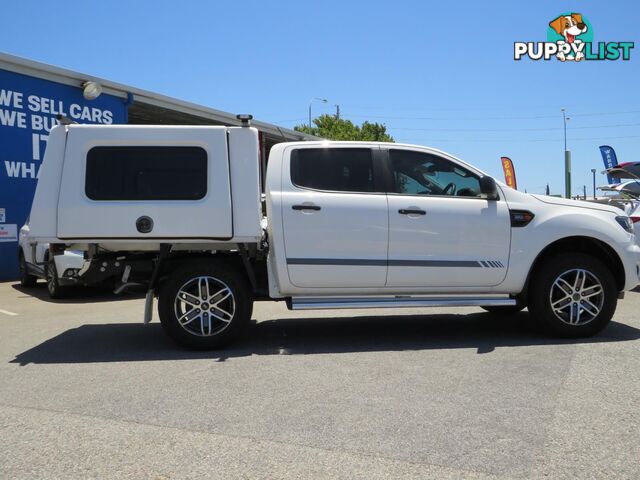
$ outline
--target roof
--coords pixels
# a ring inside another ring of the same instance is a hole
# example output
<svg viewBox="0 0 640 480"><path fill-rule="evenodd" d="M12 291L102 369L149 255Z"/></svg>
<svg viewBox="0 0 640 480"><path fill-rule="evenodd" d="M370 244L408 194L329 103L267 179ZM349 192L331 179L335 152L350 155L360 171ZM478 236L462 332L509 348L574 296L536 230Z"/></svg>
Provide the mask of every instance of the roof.
<svg viewBox="0 0 640 480"><path fill-rule="evenodd" d="M129 105L129 123L158 124L214 124L236 126L241 125L234 114L218 110L112 81L15 56L0 52L0 68L27 75L81 88L82 84L87 81L94 81L102 85L104 93L125 99L132 93L134 102ZM316 140L317 137L261 121L253 120L252 125L269 137L272 142L303 140Z"/></svg>

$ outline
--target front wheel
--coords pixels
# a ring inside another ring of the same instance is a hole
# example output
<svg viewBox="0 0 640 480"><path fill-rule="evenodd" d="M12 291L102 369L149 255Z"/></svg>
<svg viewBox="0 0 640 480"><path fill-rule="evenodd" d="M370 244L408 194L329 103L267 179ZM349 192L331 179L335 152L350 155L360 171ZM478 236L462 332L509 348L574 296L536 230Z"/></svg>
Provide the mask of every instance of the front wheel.
<svg viewBox="0 0 640 480"><path fill-rule="evenodd" d="M529 300L529 310L533 318L553 333L560 336L574 338L591 336L599 332L608 325L616 309L618 291L614 277L608 268L598 259L589 255L576 253L558 255L549 259L542 264L532 279Z"/></svg>
<svg viewBox="0 0 640 480"><path fill-rule="evenodd" d="M228 263L216 261L194 263L176 271L165 281L160 290L158 307L161 324L168 335L178 343L190 349L207 350L224 347L240 335L250 320L252 309L252 298L246 279L238 269Z"/></svg>

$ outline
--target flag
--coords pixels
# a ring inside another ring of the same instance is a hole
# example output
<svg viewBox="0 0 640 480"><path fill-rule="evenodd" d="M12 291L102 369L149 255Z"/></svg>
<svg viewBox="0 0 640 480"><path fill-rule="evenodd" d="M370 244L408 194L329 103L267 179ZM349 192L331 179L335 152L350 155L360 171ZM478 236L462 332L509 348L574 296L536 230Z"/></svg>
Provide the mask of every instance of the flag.
<svg viewBox="0 0 640 480"><path fill-rule="evenodd" d="M512 160L507 157L501 157L501 160L504 173L505 179L506 184L510 187L517 190L517 184L516 180L515 171Z"/></svg>
<svg viewBox="0 0 640 480"><path fill-rule="evenodd" d="M618 165L616 154L613 148L606 145L599 146L605 168L605 169L609 169ZM608 183L610 184L615 183L614 179L609 175L607 175Z"/></svg>

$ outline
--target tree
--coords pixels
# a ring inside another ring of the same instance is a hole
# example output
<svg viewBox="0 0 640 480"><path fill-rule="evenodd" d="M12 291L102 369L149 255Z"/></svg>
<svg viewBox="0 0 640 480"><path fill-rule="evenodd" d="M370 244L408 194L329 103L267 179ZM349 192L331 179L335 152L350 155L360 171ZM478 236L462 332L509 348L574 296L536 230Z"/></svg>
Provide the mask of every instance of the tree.
<svg viewBox="0 0 640 480"><path fill-rule="evenodd" d="M349 120L340 119L335 116L325 114L318 117L313 120L314 126L310 128L308 125L298 125L294 127L294 130L331 140L377 141L388 142L394 142L393 137L386 132L386 125L364 121L360 127Z"/></svg>

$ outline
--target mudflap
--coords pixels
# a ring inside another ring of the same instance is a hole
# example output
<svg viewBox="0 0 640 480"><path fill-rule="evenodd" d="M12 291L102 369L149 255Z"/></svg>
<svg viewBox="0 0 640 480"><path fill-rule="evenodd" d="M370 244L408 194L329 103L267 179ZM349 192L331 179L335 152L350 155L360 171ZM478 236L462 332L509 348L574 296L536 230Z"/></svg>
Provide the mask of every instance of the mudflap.
<svg viewBox="0 0 640 480"><path fill-rule="evenodd" d="M154 296L154 292L151 288L150 290L148 290L145 298L144 317L144 324L146 325L150 323L152 319L153 313Z"/></svg>
<svg viewBox="0 0 640 480"><path fill-rule="evenodd" d="M150 280L148 289L145 300L144 318L143 321L145 325L149 324L152 318L153 312L153 300L159 277L164 262L171 250L171 244L160 244L160 251Z"/></svg>

